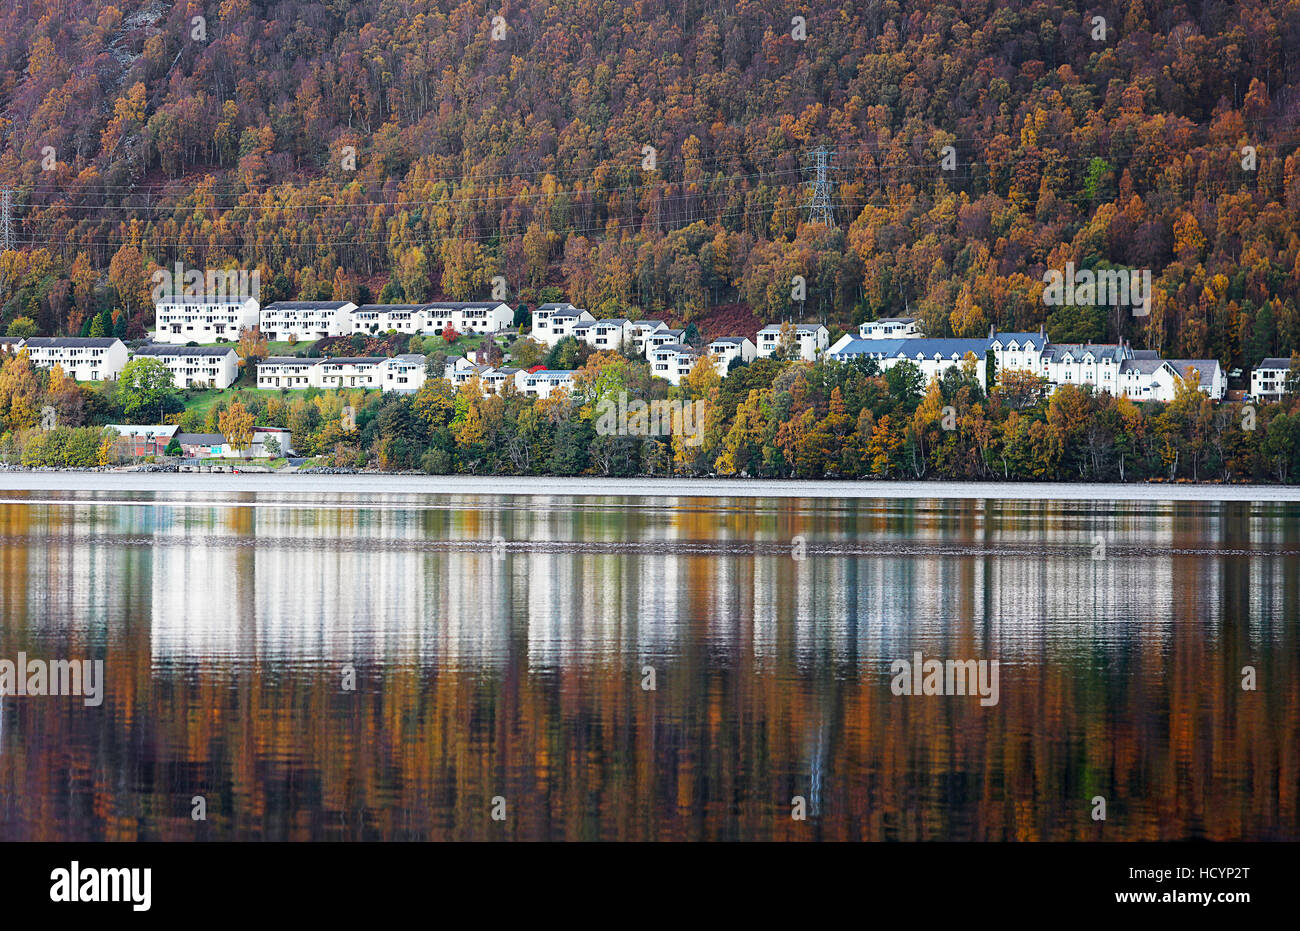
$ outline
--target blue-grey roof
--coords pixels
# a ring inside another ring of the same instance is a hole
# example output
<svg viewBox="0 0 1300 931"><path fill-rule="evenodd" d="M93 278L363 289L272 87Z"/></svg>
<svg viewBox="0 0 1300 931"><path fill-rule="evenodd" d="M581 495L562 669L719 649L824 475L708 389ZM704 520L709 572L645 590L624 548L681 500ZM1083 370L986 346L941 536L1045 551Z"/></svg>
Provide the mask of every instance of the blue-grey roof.
<svg viewBox="0 0 1300 931"><path fill-rule="evenodd" d="M936 355L945 358L956 356L961 359L969 352L982 359L991 342L986 338L976 339L964 338L908 338L904 339L853 339L834 355L865 355L879 358L890 357L901 357L914 359L919 355L931 359Z"/></svg>

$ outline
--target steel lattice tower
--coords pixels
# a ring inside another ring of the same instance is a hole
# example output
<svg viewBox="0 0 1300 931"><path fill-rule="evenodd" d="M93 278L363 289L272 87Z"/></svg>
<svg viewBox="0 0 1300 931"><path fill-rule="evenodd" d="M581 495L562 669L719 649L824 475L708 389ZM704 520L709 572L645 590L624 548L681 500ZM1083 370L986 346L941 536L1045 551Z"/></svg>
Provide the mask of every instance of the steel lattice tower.
<svg viewBox="0 0 1300 931"><path fill-rule="evenodd" d="M812 169L815 173L814 179L809 182L812 187L811 199L808 205L810 222L820 222L828 226L835 226L833 199L833 183L830 179L829 175L834 153L823 146L819 146L812 154L814 159Z"/></svg>

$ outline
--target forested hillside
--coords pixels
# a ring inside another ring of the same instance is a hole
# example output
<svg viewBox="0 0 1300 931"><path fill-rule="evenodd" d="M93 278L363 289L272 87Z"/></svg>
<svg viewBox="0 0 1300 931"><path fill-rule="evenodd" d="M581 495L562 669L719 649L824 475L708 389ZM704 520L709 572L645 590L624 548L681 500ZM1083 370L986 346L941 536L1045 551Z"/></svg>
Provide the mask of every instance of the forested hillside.
<svg viewBox="0 0 1300 931"><path fill-rule="evenodd" d="M0 330L22 315L44 333L77 332L88 315L112 307L124 332L141 336L151 319L147 274L157 265L261 268L264 301L287 297L418 299L484 297L495 274L507 277L512 301L559 293L599 315L668 313L678 320L704 319L712 305L746 304L761 319L804 317L843 325L911 309L934 335L1048 327L1055 339L1123 338L1180 358L1215 358L1232 368L1300 348L1300 0L1186 3L934 2L508 0L504 2L178 2L10 0L0 8L0 183L13 189L18 250L0 256ZM1076 266L1151 268L1158 289L1149 318L1105 308L1047 308L1041 300L1044 269ZM818 144L834 149L836 226L807 223L807 165ZM808 279L806 307L792 304L790 278ZM940 166L945 145L955 150L955 171Z"/></svg>

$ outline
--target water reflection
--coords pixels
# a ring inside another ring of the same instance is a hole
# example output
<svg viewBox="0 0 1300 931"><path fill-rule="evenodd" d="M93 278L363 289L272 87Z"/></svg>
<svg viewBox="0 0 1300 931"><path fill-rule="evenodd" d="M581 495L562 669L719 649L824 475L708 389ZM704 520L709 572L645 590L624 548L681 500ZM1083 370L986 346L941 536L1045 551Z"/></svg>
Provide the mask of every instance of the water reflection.
<svg viewBox="0 0 1300 931"><path fill-rule="evenodd" d="M364 508L349 500L267 494L113 497L42 495L42 503L0 505L0 655L104 658L108 694L98 710L67 697L0 698L0 839L385 838L852 839L1297 838L1297 689L1299 515L1292 504L891 500L532 498L387 496ZM1000 703L987 709L974 698L893 696L888 664L919 650L928 656L999 660ZM507 797L507 822L489 820L491 797ZM190 820L191 797L207 798L208 822ZM1108 821L1092 822L1090 798L1107 797ZM809 821L791 820L791 797L807 798ZM1244 665L1257 668L1258 691L1240 689ZM341 687L348 665L356 669L356 691Z"/></svg>

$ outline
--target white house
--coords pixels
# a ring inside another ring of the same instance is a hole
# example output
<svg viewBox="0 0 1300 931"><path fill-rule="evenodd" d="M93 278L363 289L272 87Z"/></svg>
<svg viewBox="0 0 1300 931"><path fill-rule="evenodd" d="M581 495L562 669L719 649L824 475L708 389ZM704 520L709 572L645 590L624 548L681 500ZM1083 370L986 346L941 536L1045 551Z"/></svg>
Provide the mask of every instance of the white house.
<svg viewBox="0 0 1300 931"><path fill-rule="evenodd" d="M1265 358L1251 373L1250 392L1252 397L1261 400L1280 400L1286 390L1286 382L1291 364L1290 358Z"/></svg>
<svg viewBox="0 0 1300 931"><path fill-rule="evenodd" d="M474 334L495 333L509 328L513 325L514 311L510 306L502 302L489 301L485 302L432 302L422 306L423 332L440 335L449 324L459 334Z"/></svg>
<svg viewBox="0 0 1300 931"><path fill-rule="evenodd" d="M320 359L314 358L286 357L269 357L257 364L257 388L262 389L303 389L315 386L312 371Z"/></svg>
<svg viewBox="0 0 1300 931"><path fill-rule="evenodd" d="M579 309L568 303L549 303L538 306L532 313L532 323L531 338L551 348L566 336L572 335L573 328L579 324L596 321L594 316L587 311Z"/></svg>
<svg viewBox="0 0 1300 931"><path fill-rule="evenodd" d="M276 427L255 426L252 431L253 433L252 442L247 454L253 457L270 457L275 450L267 450L268 441L274 440L280 456L292 454L291 437L290 431L286 428Z"/></svg>
<svg viewBox="0 0 1300 931"><path fill-rule="evenodd" d="M646 358L650 359L655 349L670 345L685 345L685 329L670 329L666 327L655 330L647 335L644 342L644 351Z"/></svg>
<svg viewBox="0 0 1300 931"><path fill-rule="evenodd" d="M1120 367L1123 362L1134 359L1126 344L1081 344L1073 343L1065 344L1049 343L1040 355L1039 373L1056 386L1068 384L1082 385L1087 384L1118 397L1121 393Z"/></svg>
<svg viewBox="0 0 1300 931"><path fill-rule="evenodd" d="M385 391L404 392L417 391L426 381L426 358L419 354L400 354L387 359L383 369L380 387Z"/></svg>
<svg viewBox="0 0 1300 931"><path fill-rule="evenodd" d="M862 339L883 339L916 338L924 336L917 317L885 317L872 321L868 321L859 325L858 336Z"/></svg>
<svg viewBox="0 0 1300 931"><path fill-rule="evenodd" d="M812 362L829 348L829 331L823 324L793 324L795 342L798 350L799 358ZM778 324L770 324L757 332L757 355L764 358L771 357L779 347L782 326Z"/></svg>
<svg viewBox="0 0 1300 931"><path fill-rule="evenodd" d="M1215 401L1221 400L1225 397L1227 389L1227 378L1218 360L1188 360L1172 359L1165 360L1177 375L1185 380L1194 377L1197 388ZM1173 400L1172 394L1167 400Z"/></svg>
<svg viewBox="0 0 1300 931"><path fill-rule="evenodd" d="M319 388L382 388L384 375L387 370L388 359L384 357L337 357L321 359L312 374L319 379Z"/></svg>
<svg viewBox="0 0 1300 931"><path fill-rule="evenodd" d="M1039 375L1043 374L1042 355L1048 344L1045 333L1019 332L999 333L994 329L990 335L987 349L993 353L998 372L1010 370L1027 371Z"/></svg>
<svg viewBox="0 0 1300 931"><path fill-rule="evenodd" d="M66 376L78 381L96 381L118 379L128 360L128 354L125 344L119 339L108 337L31 337L20 345L27 350L32 365L41 368L51 368L57 364Z"/></svg>
<svg viewBox="0 0 1300 931"><path fill-rule="evenodd" d="M585 340L598 351L617 351L625 345L633 345L633 326L630 320L618 318L614 319L599 320L590 324Z"/></svg>
<svg viewBox="0 0 1300 931"><path fill-rule="evenodd" d="M134 358L155 358L162 362L172 374L174 384L178 388L227 388L236 380L238 373L238 357L233 347L196 347L150 344L133 351Z"/></svg>
<svg viewBox="0 0 1300 931"><path fill-rule="evenodd" d="M645 355L647 337L654 332L668 329L667 325L661 320L646 320L631 321L632 339L637 354Z"/></svg>
<svg viewBox="0 0 1300 931"><path fill-rule="evenodd" d="M718 338L708 344L707 350L713 360L718 372L722 377L726 376L733 359L739 358L743 362L752 362L757 356L757 351L754 343L747 338L731 336Z"/></svg>
<svg viewBox="0 0 1300 931"><path fill-rule="evenodd" d="M203 343L237 340L242 330L260 325L259 301L253 297L241 298L185 297L176 300L158 303L155 308L155 327L153 338L154 342L182 345L192 342Z"/></svg>
<svg viewBox="0 0 1300 931"><path fill-rule="evenodd" d="M699 350L680 344L669 344L655 348L650 351L650 365L652 374L665 379L675 386L679 386L688 375L703 353Z"/></svg>
<svg viewBox="0 0 1300 931"><path fill-rule="evenodd" d="M372 334L385 333L391 330L403 333L412 334L424 331L423 304L368 304L357 307L349 311L349 322L350 332Z"/></svg>
<svg viewBox="0 0 1300 931"><path fill-rule="evenodd" d="M17 337L0 336L0 353L8 352L16 355L24 345L24 340Z"/></svg>
<svg viewBox="0 0 1300 931"><path fill-rule="evenodd" d="M269 304L261 309L259 329L264 338L272 341L303 340L313 340L344 335L352 332L350 314L358 306L348 301L282 301Z"/></svg>
<svg viewBox="0 0 1300 931"><path fill-rule="evenodd" d="M533 372L521 370L515 374L515 386L520 393L546 399L554 390L563 389L572 392L574 385L575 370L543 370Z"/></svg>

